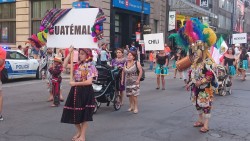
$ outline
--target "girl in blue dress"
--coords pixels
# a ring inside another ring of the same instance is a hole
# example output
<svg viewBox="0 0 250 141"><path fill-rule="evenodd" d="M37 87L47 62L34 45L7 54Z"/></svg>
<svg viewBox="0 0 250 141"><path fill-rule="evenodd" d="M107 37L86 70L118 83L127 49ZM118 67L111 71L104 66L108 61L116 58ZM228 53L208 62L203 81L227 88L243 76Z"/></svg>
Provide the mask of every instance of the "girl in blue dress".
<svg viewBox="0 0 250 141"><path fill-rule="evenodd" d="M168 72L168 65L169 61L168 58L165 53L164 50L161 50L157 56L156 54L156 60L157 64L156 66L155 73L157 76L157 88L156 88L157 90L160 89L160 78L162 82L162 90L165 90L165 80L164 78L166 74L167 76Z"/></svg>

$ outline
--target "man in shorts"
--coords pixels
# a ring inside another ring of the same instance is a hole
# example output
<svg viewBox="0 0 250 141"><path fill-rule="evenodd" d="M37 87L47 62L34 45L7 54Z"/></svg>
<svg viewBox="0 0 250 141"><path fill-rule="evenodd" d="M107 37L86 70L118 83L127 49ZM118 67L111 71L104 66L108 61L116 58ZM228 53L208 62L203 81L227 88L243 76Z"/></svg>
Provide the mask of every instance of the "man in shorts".
<svg viewBox="0 0 250 141"><path fill-rule="evenodd" d="M6 53L6 52L0 45L0 76L1 78L1 72L3 69L5 65ZM3 121L2 110L3 104L3 100L2 87L2 83L0 78L0 122L1 121Z"/></svg>

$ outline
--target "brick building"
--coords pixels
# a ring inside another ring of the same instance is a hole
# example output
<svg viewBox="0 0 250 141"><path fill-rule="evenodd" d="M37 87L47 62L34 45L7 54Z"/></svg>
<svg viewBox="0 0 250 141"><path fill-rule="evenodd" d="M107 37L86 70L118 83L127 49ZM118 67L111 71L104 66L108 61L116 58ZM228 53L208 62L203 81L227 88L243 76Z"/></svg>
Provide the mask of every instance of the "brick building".
<svg viewBox="0 0 250 141"><path fill-rule="evenodd" d="M0 30L2 34L0 34L0 45L4 46L8 46L14 48L18 45L24 46L26 39L39 31L40 22L44 15L47 10L53 8L72 8L72 3L79 0L4 0L0 0ZM141 1L135 0L89 0L90 7L95 7L102 8L107 18L104 24L104 35L107 42L111 44L111 48L120 47L124 46L129 43L135 39L135 34L137 27L141 20ZM150 2L146 0L144 6L150 8L144 11L144 22L149 25L152 29L152 33L161 32L165 34L166 30L165 26L167 14L167 2L164 0L155 0ZM125 2L129 2L127 6L122 5L127 3Z"/></svg>

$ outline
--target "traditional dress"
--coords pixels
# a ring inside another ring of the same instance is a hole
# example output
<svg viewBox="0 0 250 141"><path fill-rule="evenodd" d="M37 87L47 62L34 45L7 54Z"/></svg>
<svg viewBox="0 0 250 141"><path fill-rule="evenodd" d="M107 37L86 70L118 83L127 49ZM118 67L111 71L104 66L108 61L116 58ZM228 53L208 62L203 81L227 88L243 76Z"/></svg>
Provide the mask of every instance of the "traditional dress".
<svg viewBox="0 0 250 141"><path fill-rule="evenodd" d="M213 86L217 85L216 84L216 77L212 69L207 67L207 66L211 67L204 61L203 62L194 64L191 67L191 69L189 73L189 83L191 86L191 100L193 104L194 105L195 105L197 110L199 114L204 114L205 119L210 117L211 108L213 99ZM202 85L198 87L194 86L197 81L201 81L202 83Z"/></svg>
<svg viewBox="0 0 250 141"><path fill-rule="evenodd" d="M126 61L125 58L119 59L115 58L117 59L113 59L111 63L112 67L119 68L123 68ZM124 91L125 90L125 86L121 84L120 84L119 85L119 91ZM122 82L120 81L122 76L121 77L122 73L120 73L120 75L118 77L119 83L120 83Z"/></svg>
<svg viewBox="0 0 250 141"><path fill-rule="evenodd" d="M60 104L60 88L62 79L61 74L61 73L63 69L62 65L60 64L56 65L54 68L50 68L49 71L52 76L51 81L51 85L52 89L50 90L52 90L53 100L54 105L56 105L56 106Z"/></svg>
<svg viewBox="0 0 250 141"><path fill-rule="evenodd" d="M247 70L248 68L248 61L249 55L247 54L243 55L240 55L240 60L238 66L239 64L239 69Z"/></svg>
<svg viewBox="0 0 250 141"><path fill-rule="evenodd" d="M235 58L227 58L225 55L224 57L224 66L228 66L229 75L232 76L234 76L236 74L236 70L234 64L233 64L235 60Z"/></svg>
<svg viewBox="0 0 250 141"><path fill-rule="evenodd" d="M126 64L125 67L125 73L126 89L126 95L129 96L138 96L140 93L140 89L139 85L136 84L136 82L139 76L138 75L137 68L135 63L136 63L138 62L134 62L134 64L130 67L129 68Z"/></svg>
<svg viewBox="0 0 250 141"><path fill-rule="evenodd" d="M73 86L70 91L64 107L62 116L61 121L62 123L79 124L88 121L93 121L93 117L92 119L94 108L95 108L94 101L95 103L94 96L94 92L91 84L87 86ZM96 66L93 66L91 62L87 63L79 64L78 63L74 65L74 78L75 82L81 82L97 76L97 71L95 67Z"/></svg>
<svg viewBox="0 0 250 141"><path fill-rule="evenodd" d="M168 58L165 54L165 56L161 56L157 55L156 57L157 59L157 63L155 71L156 76L157 75L167 75L168 73L168 69L166 65L165 66L166 62L167 57Z"/></svg>

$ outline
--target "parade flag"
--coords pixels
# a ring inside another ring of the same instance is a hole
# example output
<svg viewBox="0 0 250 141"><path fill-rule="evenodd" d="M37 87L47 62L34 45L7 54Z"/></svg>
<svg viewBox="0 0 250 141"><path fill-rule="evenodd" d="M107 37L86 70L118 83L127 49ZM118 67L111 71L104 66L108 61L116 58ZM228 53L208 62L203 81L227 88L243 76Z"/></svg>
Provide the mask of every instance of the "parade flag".
<svg viewBox="0 0 250 141"><path fill-rule="evenodd" d="M223 58L225 52L227 51L228 47L222 36L221 36L217 42L216 43L214 47L213 46L212 57L214 59L217 64L221 64L219 63L222 62Z"/></svg>

